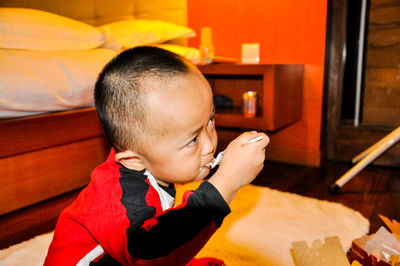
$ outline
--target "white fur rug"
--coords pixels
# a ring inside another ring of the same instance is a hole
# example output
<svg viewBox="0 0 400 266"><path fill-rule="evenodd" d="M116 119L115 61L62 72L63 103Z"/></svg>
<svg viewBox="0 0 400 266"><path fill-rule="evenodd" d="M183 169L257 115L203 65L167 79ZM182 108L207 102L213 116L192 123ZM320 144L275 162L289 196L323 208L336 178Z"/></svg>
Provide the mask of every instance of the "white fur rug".
<svg viewBox="0 0 400 266"><path fill-rule="evenodd" d="M231 205L232 212L224 221L221 227L198 255L198 257L211 256L223 259L227 265L268 265L281 266L294 265L290 251L292 242L305 240L310 245L314 239L323 240L330 236L338 236L346 252L350 248L352 240L368 233L370 223L359 213L338 203L328 202L262 187L248 185L240 190ZM42 265L52 236L52 232L37 237L4 250L0 251L0 265ZM182 192L188 189L195 189L199 183L193 183L178 187L177 199L181 198Z"/></svg>
<svg viewBox="0 0 400 266"><path fill-rule="evenodd" d="M44 234L10 247L7 249L0 251L0 265L9 266L16 266L29 265L36 266L43 265L46 254L50 243L52 239L53 233Z"/></svg>

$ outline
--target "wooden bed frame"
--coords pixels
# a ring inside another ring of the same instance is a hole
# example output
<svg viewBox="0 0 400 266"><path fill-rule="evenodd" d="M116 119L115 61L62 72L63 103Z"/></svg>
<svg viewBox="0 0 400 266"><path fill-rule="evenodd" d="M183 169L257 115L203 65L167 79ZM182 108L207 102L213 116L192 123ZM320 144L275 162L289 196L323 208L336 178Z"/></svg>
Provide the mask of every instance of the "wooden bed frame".
<svg viewBox="0 0 400 266"><path fill-rule="evenodd" d="M22 212L29 210L32 206L85 186L89 180L91 171L98 165L106 159L110 146L105 138L96 113L95 109L91 107L14 119L0 119L0 232L5 223L13 223L21 218ZM186 0L153 0L150 5L148 1L138 0L120 0L116 1L98 0L73 0L65 2L64 0L4 0L0 2L1 7L24 7L40 9L56 13L96 25L129 18L157 19L171 22L182 25L187 25L187 5ZM179 39L176 43L185 42ZM39 215L48 215L38 212Z"/></svg>
<svg viewBox="0 0 400 266"><path fill-rule="evenodd" d="M109 150L109 144L105 138L94 107L16 119L0 120L0 139L1 143L0 156L0 230L3 234L0 238L0 249L27 239L34 236L54 229L59 214L76 196L80 189L88 183L91 171L106 158Z"/></svg>
<svg viewBox="0 0 400 266"><path fill-rule="evenodd" d="M0 120L0 138L1 142L0 159L0 214L4 214L75 189L88 184L90 172L106 158L109 146L105 138L94 108L86 108L64 112L60 112L18 119Z"/></svg>

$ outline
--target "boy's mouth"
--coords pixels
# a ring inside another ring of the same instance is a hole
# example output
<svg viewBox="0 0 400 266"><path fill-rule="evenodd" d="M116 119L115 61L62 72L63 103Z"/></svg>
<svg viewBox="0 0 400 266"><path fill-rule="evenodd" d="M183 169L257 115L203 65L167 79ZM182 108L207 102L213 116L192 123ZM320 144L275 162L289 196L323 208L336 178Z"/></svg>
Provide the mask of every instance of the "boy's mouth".
<svg viewBox="0 0 400 266"><path fill-rule="evenodd" d="M201 166L199 170L202 171L203 169L207 169L208 171L212 169L212 164L214 163L215 159L216 158L210 158L212 159L205 164Z"/></svg>
<svg viewBox="0 0 400 266"><path fill-rule="evenodd" d="M200 167L200 171L204 169L212 170L211 169L210 163L212 162L210 162L205 165Z"/></svg>
<svg viewBox="0 0 400 266"><path fill-rule="evenodd" d="M219 153L216 158L213 158L210 162L206 164L206 167L209 167L211 169L213 168L221 162L223 155L225 151L223 151Z"/></svg>
<svg viewBox="0 0 400 266"><path fill-rule="evenodd" d="M207 166L202 166L199 169L199 174L198 172L199 178L200 176L202 180L204 178L210 173L211 169L211 168Z"/></svg>

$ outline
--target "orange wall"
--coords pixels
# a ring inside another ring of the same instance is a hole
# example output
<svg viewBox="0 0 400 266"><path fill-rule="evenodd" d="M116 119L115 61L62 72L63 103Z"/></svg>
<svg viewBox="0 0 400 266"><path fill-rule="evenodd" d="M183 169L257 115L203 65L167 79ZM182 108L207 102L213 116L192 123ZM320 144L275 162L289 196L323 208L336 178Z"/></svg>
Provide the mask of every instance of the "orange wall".
<svg viewBox="0 0 400 266"><path fill-rule="evenodd" d="M327 0L316 1L311 0L188 0L188 25L198 33L197 37L189 40L189 45L193 47L199 47L201 27L211 27L212 31L215 54L219 56L234 57L239 60L241 56L241 43L252 42L260 43L260 63L296 63L305 64L303 103L303 116L302 120L278 132L270 134L271 139L268 156L271 159L313 165L318 165L320 161L320 142L322 103L325 42L326 16Z"/></svg>

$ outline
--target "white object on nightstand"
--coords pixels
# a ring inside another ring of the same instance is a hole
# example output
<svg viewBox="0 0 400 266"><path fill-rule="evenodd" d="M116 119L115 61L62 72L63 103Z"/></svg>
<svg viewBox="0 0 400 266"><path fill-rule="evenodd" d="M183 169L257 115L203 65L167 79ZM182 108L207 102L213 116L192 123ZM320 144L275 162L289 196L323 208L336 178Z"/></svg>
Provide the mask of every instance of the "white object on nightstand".
<svg viewBox="0 0 400 266"><path fill-rule="evenodd" d="M258 43L243 43L242 46L242 63L245 64L258 64L260 61L260 44Z"/></svg>

